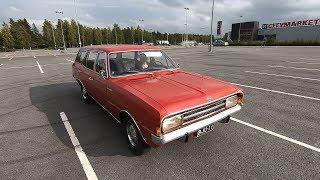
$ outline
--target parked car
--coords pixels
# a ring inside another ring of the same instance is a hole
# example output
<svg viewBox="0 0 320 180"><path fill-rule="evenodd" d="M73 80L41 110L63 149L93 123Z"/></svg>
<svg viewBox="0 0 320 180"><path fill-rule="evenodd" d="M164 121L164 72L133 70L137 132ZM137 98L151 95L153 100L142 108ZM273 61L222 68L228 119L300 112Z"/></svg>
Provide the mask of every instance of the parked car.
<svg viewBox="0 0 320 180"><path fill-rule="evenodd" d="M213 42L213 46L229 46L229 43L222 40L216 40Z"/></svg>
<svg viewBox="0 0 320 180"><path fill-rule="evenodd" d="M190 137L198 137L212 130L216 122L229 123L230 115L240 110L243 104L244 95L242 90L238 87L229 83L206 76L185 71L178 66L169 56L158 47L151 46L131 45L121 45L117 46L98 46L82 47L79 51L73 66L73 75L80 86L83 101L86 103L96 102L112 115L124 128L129 147L136 155L141 155L147 147L157 147L178 139L188 141Z"/></svg>

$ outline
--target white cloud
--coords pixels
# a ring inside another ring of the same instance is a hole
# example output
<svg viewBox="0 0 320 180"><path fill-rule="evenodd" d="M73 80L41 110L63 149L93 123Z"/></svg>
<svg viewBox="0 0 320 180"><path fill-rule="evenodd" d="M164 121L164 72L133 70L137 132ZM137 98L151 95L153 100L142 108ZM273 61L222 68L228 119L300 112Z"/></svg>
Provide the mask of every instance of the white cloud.
<svg viewBox="0 0 320 180"><path fill-rule="evenodd" d="M24 11L14 6L10 6L9 8L11 11L19 13L24 12Z"/></svg>

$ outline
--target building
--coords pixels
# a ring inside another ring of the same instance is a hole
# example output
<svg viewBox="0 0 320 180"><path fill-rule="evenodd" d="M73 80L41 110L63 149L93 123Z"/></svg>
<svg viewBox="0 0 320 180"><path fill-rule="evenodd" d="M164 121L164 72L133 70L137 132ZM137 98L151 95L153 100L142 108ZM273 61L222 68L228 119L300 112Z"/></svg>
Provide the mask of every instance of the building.
<svg viewBox="0 0 320 180"><path fill-rule="evenodd" d="M255 21L251 21L253 22L247 22L232 24L231 39L232 41L236 41L240 40L241 41L252 41L257 39L259 27L259 22Z"/></svg>
<svg viewBox="0 0 320 180"><path fill-rule="evenodd" d="M275 23L267 24L263 24L261 29L259 29L258 34L258 39L261 40L265 39L269 37L273 37L278 41L293 41L297 40L314 41L320 41L320 19L310 19L312 20L295 21L289 22Z"/></svg>

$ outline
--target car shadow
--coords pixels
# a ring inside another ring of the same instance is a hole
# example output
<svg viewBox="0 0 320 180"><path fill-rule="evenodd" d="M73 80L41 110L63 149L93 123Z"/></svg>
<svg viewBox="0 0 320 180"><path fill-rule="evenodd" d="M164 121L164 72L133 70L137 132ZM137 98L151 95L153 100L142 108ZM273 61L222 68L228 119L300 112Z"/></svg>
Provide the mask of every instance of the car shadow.
<svg viewBox="0 0 320 180"><path fill-rule="evenodd" d="M87 105L82 102L81 97L80 89L77 82L68 83L54 84L34 87L30 88L30 98L33 105L46 115L48 120L56 135L65 145L71 148L74 148L71 142L68 134L64 126L60 116L60 112L65 112L74 131L82 147L87 155L96 157L105 156L114 156L118 155L132 157L133 155L128 148L124 134L120 126L113 117L97 104L93 104Z"/></svg>

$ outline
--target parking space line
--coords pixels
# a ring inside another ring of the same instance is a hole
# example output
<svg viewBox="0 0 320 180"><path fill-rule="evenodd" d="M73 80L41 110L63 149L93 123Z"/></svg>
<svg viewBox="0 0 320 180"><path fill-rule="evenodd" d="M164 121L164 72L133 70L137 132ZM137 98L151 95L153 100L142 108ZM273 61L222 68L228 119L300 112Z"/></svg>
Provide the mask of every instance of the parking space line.
<svg viewBox="0 0 320 180"><path fill-rule="evenodd" d="M79 141L75 134L73 129L65 113L61 111L60 115L68 134L74 147L78 157L81 163L87 177L87 179L92 180L96 180L98 179L95 173L93 168L81 146Z"/></svg>
<svg viewBox="0 0 320 180"><path fill-rule="evenodd" d="M287 137L277 133L271 131L257 126L240 120L235 118L230 118L230 120L255 129L263 132L268 134L279 138L292 143L302 146L309 149L317 152L320 153L320 148L315 147L310 145L294 139Z"/></svg>
<svg viewBox="0 0 320 180"><path fill-rule="evenodd" d="M298 64L302 64L315 65L320 64L320 63L310 62L298 62L286 61L287 63Z"/></svg>
<svg viewBox="0 0 320 180"><path fill-rule="evenodd" d="M9 61L13 59L13 58L12 56L9 60Z"/></svg>
<svg viewBox="0 0 320 180"><path fill-rule="evenodd" d="M74 63L74 61L67 59L65 60L72 63Z"/></svg>
<svg viewBox="0 0 320 180"><path fill-rule="evenodd" d="M0 64L0 67L4 65L2 64Z"/></svg>
<svg viewBox="0 0 320 180"><path fill-rule="evenodd" d="M313 100L320 101L320 99L318 98L311 97L300 95L290 93L284 92L273 90L262 88L252 86L244 85L235 83L231 83L238 86L239 86L253 89L265 91L276 93L281 94L292 96L302 98Z"/></svg>
<svg viewBox="0 0 320 180"><path fill-rule="evenodd" d="M38 61L36 61L36 62L41 73L43 74L44 72L42 69L42 68Z"/></svg>
<svg viewBox="0 0 320 180"><path fill-rule="evenodd" d="M304 68L296 67L292 67L278 66L268 65L269 67L276 68L291 69L301 70L316 71L320 71L320 69L316 69Z"/></svg>
<svg viewBox="0 0 320 180"><path fill-rule="evenodd" d="M250 71L246 71L244 72L254 74L265 75L270 76L283 77L297 79L306 80L315 81L319 81L320 83L320 79L307 78L299 77L285 75L273 74L266 73L256 72Z"/></svg>

